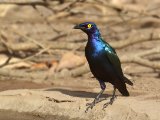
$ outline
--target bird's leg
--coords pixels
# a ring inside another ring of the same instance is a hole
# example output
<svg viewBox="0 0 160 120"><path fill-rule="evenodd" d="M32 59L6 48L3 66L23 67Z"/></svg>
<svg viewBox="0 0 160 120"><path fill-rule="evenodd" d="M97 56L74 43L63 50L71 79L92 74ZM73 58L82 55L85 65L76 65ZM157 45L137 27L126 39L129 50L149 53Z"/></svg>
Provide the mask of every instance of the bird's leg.
<svg viewBox="0 0 160 120"><path fill-rule="evenodd" d="M97 96L95 98L92 103L87 103L86 106L88 106L92 104L96 104L99 100L100 97L104 91L105 90L101 90Z"/></svg>
<svg viewBox="0 0 160 120"><path fill-rule="evenodd" d="M109 104L112 105L116 97L115 93L116 91L116 87L114 85L114 88L112 96L109 102L105 103L103 106L103 111Z"/></svg>
<svg viewBox="0 0 160 120"><path fill-rule="evenodd" d="M87 103L86 106L88 106L85 111L86 112L90 109L92 109L96 104L97 103L98 103L100 96L103 94L104 90L101 90L100 92L95 98L92 103Z"/></svg>
<svg viewBox="0 0 160 120"><path fill-rule="evenodd" d="M88 106L85 111L86 112L90 109L92 109L96 104L97 102L98 104L99 100L100 97L103 93L106 87L105 83L104 82L100 82L101 89L102 89L99 93L95 98L92 103L87 103L86 106Z"/></svg>
<svg viewBox="0 0 160 120"><path fill-rule="evenodd" d="M116 94L116 87L114 86L113 94L110 100L110 104L112 105L116 97L115 92Z"/></svg>

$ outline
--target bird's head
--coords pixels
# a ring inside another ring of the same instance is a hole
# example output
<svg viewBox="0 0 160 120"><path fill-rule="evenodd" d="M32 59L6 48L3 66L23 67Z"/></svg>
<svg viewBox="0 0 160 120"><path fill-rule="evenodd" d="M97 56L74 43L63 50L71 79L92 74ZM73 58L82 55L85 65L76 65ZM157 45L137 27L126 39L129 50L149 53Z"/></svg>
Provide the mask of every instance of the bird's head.
<svg viewBox="0 0 160 120"><path fill-rule="evenodd" d="M88 35L93 34L97 32L99 32L99 31L95 23L91 22L85 22L74 26L74 29L80 29Z"/></svg>

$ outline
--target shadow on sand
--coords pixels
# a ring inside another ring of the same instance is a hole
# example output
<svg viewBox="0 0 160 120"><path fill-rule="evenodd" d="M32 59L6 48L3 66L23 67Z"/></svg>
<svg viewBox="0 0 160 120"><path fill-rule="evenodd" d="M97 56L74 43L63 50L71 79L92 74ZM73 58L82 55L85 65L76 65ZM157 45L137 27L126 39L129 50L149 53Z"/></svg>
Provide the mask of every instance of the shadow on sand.
<svg viewBox="0 0 160 120"><path fill-rule="evenodd" d="M97 93L85 91L75 90L70 90L66 89L54 88L56 89L52 88L54 89L48 89L44 91L58 91L64 94L69 95L74 97L89 98L94 98L98 95L98 91ZM104 94L106 93L102 94L101 98L111 97L112 96L112 92L111 94Z"/></svg>
<svg viewBox="0 0 160 120"><path fill-rule="evenodd" d="M82 90L74 90L59 88L50 88L52 89L47 89L44 91L58 91L64 94L69 95L74 97L89 98L95 98L98 94L98 92L90 92ZM129 91L131 97L133 97L146 94L145 92L131 91ZM107 91L107 95L106 92L106 90L101 96L101 98L107 98L112 96L112 91ZM123 96L118 92L116 92L116 96Z"/></svg>

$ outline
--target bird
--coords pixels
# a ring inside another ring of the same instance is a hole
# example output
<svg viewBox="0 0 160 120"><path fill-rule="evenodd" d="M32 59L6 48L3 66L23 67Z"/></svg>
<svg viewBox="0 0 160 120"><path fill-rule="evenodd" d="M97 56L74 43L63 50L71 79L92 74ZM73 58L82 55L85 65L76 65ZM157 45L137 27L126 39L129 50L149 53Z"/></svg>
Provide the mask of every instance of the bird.
<svg viewBox="0 0 160 120"><path fill-rule="evenodd" d="M112 96L109 102L104 104L103 107L103 109L107 107L110 103L112 105L116 97L115 93L117 88L123 96L129 96L129 93L126 87L126 83L132 86L133 86L133 84L128 78L124 76L121 66L121 63L119 58L114 48L101 37L101 34L97 26L94 22L85 22L76 25L72 28L81 30L88 35L88 40L85 49L85 55L89 65L90 69L91 72L94 76L99 82L101 89L101 90L97 96L95 98L92 103L85 104L89 107L86 108L86 112L90 109L92 109L100 100L100 96L102 95L106 88L106 84L104 83L110 83L112 84L114 89L113 92Z"/></svg>

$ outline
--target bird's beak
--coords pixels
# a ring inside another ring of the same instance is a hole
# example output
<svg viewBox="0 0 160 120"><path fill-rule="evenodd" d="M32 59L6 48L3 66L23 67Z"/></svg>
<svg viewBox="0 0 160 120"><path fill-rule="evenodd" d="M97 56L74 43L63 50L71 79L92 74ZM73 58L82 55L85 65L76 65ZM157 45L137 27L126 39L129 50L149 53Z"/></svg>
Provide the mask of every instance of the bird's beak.
<svg viewBox="0 0 160 120"><path fill-rule="evenodd" d="M81 29L80 25L76 25L72 28L75 29Z"/></svg>

